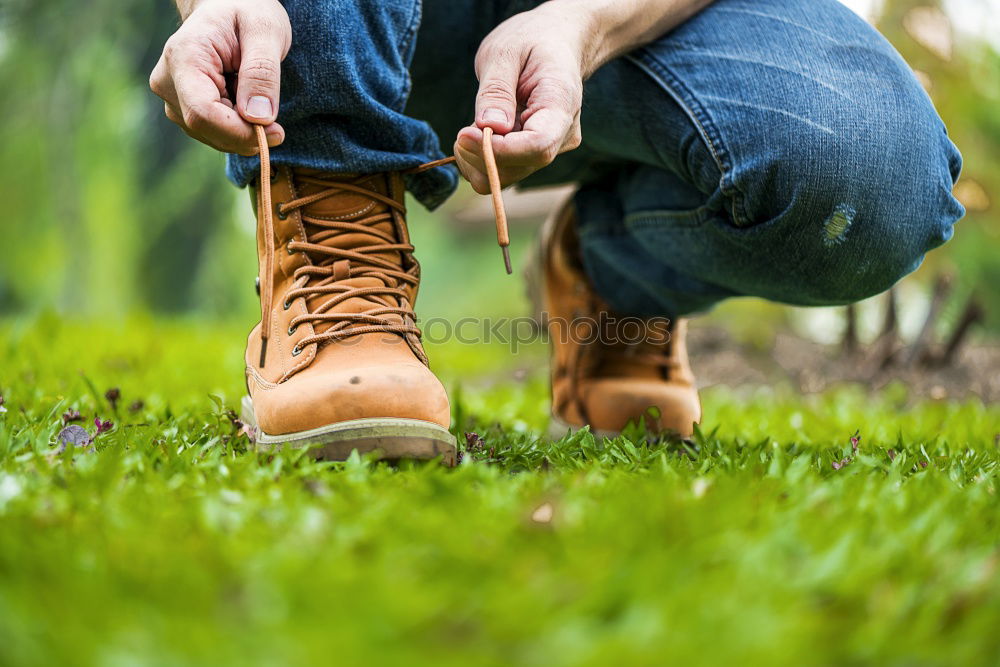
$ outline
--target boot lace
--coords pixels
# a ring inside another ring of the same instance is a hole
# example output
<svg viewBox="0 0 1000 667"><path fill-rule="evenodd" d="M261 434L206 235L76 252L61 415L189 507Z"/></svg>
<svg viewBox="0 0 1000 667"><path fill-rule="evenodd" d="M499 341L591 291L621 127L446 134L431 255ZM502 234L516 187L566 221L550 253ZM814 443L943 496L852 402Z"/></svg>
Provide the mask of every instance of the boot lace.
<svg viewBox="0 0 1000 667"><path fill-rule="evenodd" d="M406 270L380 255L397 252L409 257L414 249L410 243L398 243L393 236L378 229L377 225L405 212L404 204L358 184L366 177L360 177L354 182L332 181L310 176L300 176L296 180L319 187L320 191L282 203L277 214L281 217L339 193L352 192L387 205L387 211L351 221L331 221L301 214L303 222L317 229L303 241L291 241L288 245L289 252L304 252L319 260L296 269L283 306L287 308L295 298L304 297L307 302L317 295L331 295L322 304L291 320L289 333L304 322L329 325L325 330L300 340L292 351L294 356L311 343L323 344L367 333L391 333L403 337L420 361L428 363L419 341L421 332L415 323L407 291L407 287L416 287L419 280L416 263ZM259 212L265 239L264 275L260 279L262 320L260 366L264 368L272 318L275 239L271 191L271 167L264 126L254 125L260 160L260 182L261 204ZM509 239L498 171L492 148L492 129L483 130L483 149L495 214L498 243L502 250L507 274L512 273L508 249ZM349 249L330 246L327 242L339 235L359 232L379 239L379 243ZM376 307L358 313L329 312L342 302L359 297L371 301ZM373 277L382 282L380 286L362 287L338 284L347 278ZM454 156L424 164L404 173L417 173L454 162Z"/></svg>

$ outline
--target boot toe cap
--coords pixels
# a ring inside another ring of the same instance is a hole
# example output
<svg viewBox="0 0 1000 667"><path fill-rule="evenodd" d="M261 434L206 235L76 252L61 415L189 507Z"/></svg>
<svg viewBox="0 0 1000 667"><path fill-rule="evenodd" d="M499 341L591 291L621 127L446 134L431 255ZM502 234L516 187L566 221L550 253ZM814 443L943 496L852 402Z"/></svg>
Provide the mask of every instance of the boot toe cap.
<svg viewBox="0 0 1000 667"><path fill-rule="evenodd" d="M250 376L251 392L257 424L266 434L279 435L301 432L335 423L368 418L393 418L414 419L435 423L445 428L450 425L450 409L445 389L427 367L419 362L339 369L334 371L315 372L309 369L280 384L264 383Z"/></svg>
<svg viewBox="0 0 1000 667"><path fill-rule="evenodd" d="M648 428L658 432L671 432L683 437L691 436L694 424L700 421L701 413L700 401L696 389L689 384L648 380L608 378L590 380L582 389L582 396L592 427L595 431L605 431L618 432L625 428L629 422L645 416ZM652 406L660 415L654 418L647 413Z"/></svg>

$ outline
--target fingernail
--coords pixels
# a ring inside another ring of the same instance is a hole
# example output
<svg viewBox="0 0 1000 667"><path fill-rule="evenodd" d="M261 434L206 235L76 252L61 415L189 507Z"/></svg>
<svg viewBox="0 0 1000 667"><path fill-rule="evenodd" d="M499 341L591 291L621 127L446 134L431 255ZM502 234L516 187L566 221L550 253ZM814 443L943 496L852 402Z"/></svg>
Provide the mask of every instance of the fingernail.
<svg viewBox="0 0 1000 667"><path fill-rule="evenodd" d="M506 124L507 122L507 114L502 109L496 108L487 108L483 114L483 120L490 122L496 122Z"/></svg>
<svg viewBox="0 0 1000 667"><path fill-rule="evenodd" d="M270 118L272 114L272 106L270 101L267 97L261 96L252 96L248 101L246 111L247 115L253 118L258 118L263 119Z"/></svg>

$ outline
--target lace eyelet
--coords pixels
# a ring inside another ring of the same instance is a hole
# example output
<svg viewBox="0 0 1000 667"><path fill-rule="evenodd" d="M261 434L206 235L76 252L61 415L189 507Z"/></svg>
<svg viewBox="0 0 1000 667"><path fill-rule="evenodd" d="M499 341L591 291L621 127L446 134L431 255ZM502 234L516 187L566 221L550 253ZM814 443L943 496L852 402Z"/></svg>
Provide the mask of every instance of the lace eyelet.
<svg viewBox="0 0 1000 667"><path fill-rule="evenodd" d="M276 182L279 174L279 167L274 167L271 171L270 178L270 182L272 183Z"/></svg>
<svg viewBox="0 0 1000 667"><path fill-rule="evenodd" d="M283 309L287 311L288 310L289 310L292 304L288 301L286 299L283 303Z"/></svg>
<svg viewBox="0 0 1000 667"><path fill-rule="evenodd" d="M275 209L277 217L281 220L287 220L288 214L282 211L282 203L275 204Z"/></svg>
<svg viewBox="0 0 1000 667"><path fill-rule="evenodd" d="M291 245L292 240L289 240L288 244L286 244L287 251L289 255L293 255L295 252L291 247L290 243Z"/></svg>
<svg viewBox="0 0 1000 667"><path fill-rule="evenodd" d="M298 345L295 345L292 350L290 354L294 357L296 357L302 352L302 348Z"/></svg>
<svg viewBox="0 0 1000 667"><path fill-rule="evenodd" d="M290 325L287 332L289 336L294 335L295 332L297 328L297 325Z"/></svg>
<svg viewBox="0 0 1000 667"><path fill-rule="evenodd" d="M260 285L260 278L256 276L255 281L255 290L257 295L260 296L261 292Z"/></svg>

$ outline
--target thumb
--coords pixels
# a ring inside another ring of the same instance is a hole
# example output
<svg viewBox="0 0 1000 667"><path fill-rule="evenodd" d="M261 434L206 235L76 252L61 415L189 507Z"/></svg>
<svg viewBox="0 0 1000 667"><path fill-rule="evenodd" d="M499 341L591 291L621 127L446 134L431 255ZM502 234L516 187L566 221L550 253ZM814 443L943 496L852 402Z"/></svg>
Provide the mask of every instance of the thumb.
<svg viewBox="0 0 1000 667"><path fill-rule="evenodd" d="M251 28L242 32L240 36L241 61L237 84L236 108L242 117L250 123L268 125L275 121L278 109L280 85L280 63L283 56L283 45L279 35L262 31L258 28Z"/></svg>
<svg viewBox="0 0 1000 667"><path fill-rule="evenodd" d="M484 60L486 64L481 68L479 89L476 100L476 125L481 129L489 127L497 133L502 135L512 131L515 122L517 106L516 91L521 72L521 63L515 56L492 54Z"/></svg>

